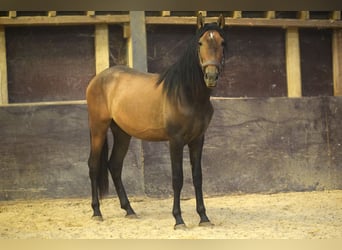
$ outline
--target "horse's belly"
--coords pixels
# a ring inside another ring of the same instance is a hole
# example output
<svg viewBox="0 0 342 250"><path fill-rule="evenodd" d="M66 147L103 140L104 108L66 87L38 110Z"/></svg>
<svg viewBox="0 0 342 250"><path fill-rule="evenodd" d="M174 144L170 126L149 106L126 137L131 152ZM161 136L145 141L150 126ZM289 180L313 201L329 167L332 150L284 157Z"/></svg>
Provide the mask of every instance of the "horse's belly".
<svg viewBox="0 0 342 250"><path fill-rule="evenodd" d="M136 126L132 126L133 123L127 124L124 122L120 122L120 118L119 121L115 121L122 130L123 130L128 134L132 136L143 140L154 141L159 141L168 140L168 136L167 136L165 128L159 127L161 128L149 126L139 126L139 122L135 123Z"/></svg>
<svg viewBox="0 0 342 250"><path fill-rule="evenodd" d="M165 129L147 129L138 131L137 130L133 131L132 129L131 134L131 135L135 137L143 140L152 141L161 141L168 140L167 134L165 133Z"/></svg>
<svg viewBox="0 0 342 250"><path fill-rule="evenodd" d="M117 88L112 92L116 94L109 97L111 103L110 110L112 117L117 124L122 129L128 134L137 138L145 140L151 140L156 141L168 139L165 127L165 120L163 108L164 98L161 87L155 87L156 78L149 79L142 89L141 86L141 81L146 80L145 78L141 78L130 81L117 82L113 87Z"/></svg>
<svg viewBox="0 0 342 250"><path fill-rule="evenodd" d="M160 111L156 108L148 110L148 109L130 109L129 105L123 106L113 113L113 118L117 125L128 134L139 139L155 141L167 140L168 138L162 115Z"/></svg>

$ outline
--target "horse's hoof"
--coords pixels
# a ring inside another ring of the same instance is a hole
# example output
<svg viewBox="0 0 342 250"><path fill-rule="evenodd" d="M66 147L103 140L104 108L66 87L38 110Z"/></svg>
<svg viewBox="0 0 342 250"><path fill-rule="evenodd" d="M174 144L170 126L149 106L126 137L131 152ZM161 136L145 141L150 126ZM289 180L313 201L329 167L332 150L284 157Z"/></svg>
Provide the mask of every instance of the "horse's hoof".
<svg viewBox="0 0 342 250"><path fill-rule="evenodd" d="M96 221L103 221L103 217L101 216L92 216L92 219Z"/></svg>
<svg viewBox="0 0 342 250"><path fill-rule="evenodd" d="M185 224L184 223L182 224L177 224L174 226L174 230L186 230L187 228Z"/></svg>
<svg viewBox="0 0 342 250"><path fill-rule="evenodd" d="M200 222L199 225L201 227L212 227L215 225L209 221L204 221L206 222Z"/></svg>
<svg viewBox="0 0 342 250"><path fill-rule="evenodd" d="M131 219L138 219L139 218L135 213L133 214L128 214L124 217L126 218Z"/></svg>

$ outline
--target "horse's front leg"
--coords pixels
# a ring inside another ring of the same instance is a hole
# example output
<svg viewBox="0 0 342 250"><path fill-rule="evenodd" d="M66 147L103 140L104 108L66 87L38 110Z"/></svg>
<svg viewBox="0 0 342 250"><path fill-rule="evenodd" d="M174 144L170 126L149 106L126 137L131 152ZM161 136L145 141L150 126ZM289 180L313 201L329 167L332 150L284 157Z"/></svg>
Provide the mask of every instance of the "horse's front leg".
<svg viewBox="0 0 342 250"><path fill-rule="evenodd" d="M183 152L184 144L181 142L177 140L170 140L170 154L171 158L172 176L172 183L174 194L173 210L172 211L174 217L176 221L176 223L174 227L176 229L185 227L185 223L184 222L181 214L180 201L180 196L183 185L183 169L182 165L183 161Z"/></svg>
<svg viewBox="0 0 342 250"><path fill-rule="evenodd" d="M206 211L203 198L202 185L202 173L201 164L202 152L204 140L204 136L201 136L190 143L188 144L189 148L190 158L192 169L192 175L196 198L196 209L200 217L200 221L199 225L202 226L208 226L213 225L208 218L206 214Z"/></svg>

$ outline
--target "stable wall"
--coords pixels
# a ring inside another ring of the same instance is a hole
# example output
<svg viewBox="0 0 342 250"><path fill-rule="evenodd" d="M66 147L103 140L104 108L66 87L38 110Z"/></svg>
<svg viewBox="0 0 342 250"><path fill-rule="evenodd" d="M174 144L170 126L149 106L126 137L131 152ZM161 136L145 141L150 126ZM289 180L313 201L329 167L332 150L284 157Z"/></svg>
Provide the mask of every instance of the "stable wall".
<svg viewBox="0 0 342 250"><path fill-rule="evenodd" d="M213 119L207 132L203 155L203 190L206 195L217 195L231 193L251 193L260 192L265 193L295 191L306 191L342 188L342 133L340 126L342 119L342 97L307 97L305 98L279 98L235 99L216 98L212 100L215 110ZM0 116L3 120L0 124L0 153L1 157L0 166L1 175L0 190L0 200L49 198L82 197L90 196L90 182L88 176L87 160L89 151L89 135L87 121L87 111L85 103L70 105L33 105L0 107ZM172 195L170 159L167 142L143 142L133 138L122 175L129 196L167 197ZM183 197L193 197L193 192L189 160L185 152L184 167L184 182ZM109 194L115 195L113 184Z"/></svg>
<svg viewBox="0 0 342 250"><path fill-rule="evenodd" d="M217 88L213 93L215 113L207 134L203 158L204 194L213 195L241 192L270 192L336 189L342 188L341 169L341 106L342 66L342 32L341 11L327 12L323 19L318 18L315 12L281 12L277 11L257 12L232 11L224 13L227 18L225 30L227 46L224 68ZM40 14L10 11L0 14L0 169L0 199L19 199L90 196L90 184L88 176L87 160L89 151L89 136L85 100L85 89L91 77L106 67L118 64L127 64L152 72L161 72L178 59L195 32L196 13L166 11L153 13L139 11L102 13L90 11L78 13L48 11ZM123 176L129 194L163 197L171 195L171 171L167 142L156 143L144 142L133 139L126 161ZM189 160L185 153L184 166L185 182L183 195L193 197ZM204 12L207 22L216 21L220 12ZM227 97L248 97L241 99L227 99ZM113 187L110 194L115 194Z"/></svg>

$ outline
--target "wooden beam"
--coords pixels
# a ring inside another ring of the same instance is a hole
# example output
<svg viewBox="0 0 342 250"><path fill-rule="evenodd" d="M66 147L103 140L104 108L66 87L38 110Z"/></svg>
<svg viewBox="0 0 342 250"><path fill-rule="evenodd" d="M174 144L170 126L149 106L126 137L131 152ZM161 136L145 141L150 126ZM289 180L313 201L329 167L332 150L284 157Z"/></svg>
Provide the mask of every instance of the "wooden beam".
<svg viewBox="0 0 342 250"><path fill-rule="evenodd" d="M75 16L58 16L58 15L53 18L46 16L19 16L15 18L0 17L0 25L13 26L51 25L85 25L106 23L107 24L122 24L129 23L130 19L129 15L115 15ZM241 11L236 11L233 18L226 18L226 26L233 26L268 27L278 27L285 28L289 27L308 28L342 28L342 20L338 19L321 20L319 19L288 19L276 18L272 19L262 18L240 18ZM147 16L145 19L147 24L164 24L187 25L196 25L196 17L160 16ZM206 22L217 22L217 17L206 17Z"/></svg>
<svg viewBox="0 0 342 250"><path fill-rule="evenodd" d="M242 16L242 11L233 11L233 18L235 19L243 17Z"/></svg>
<svg viewBox="0 0 342 250"><path fill-rule="evenodd" d="M342 28L342 20L326 20L314 19L310 20L292 19L283 19L277 18L273 19L259 18L240 18L237 17L233 18L226 18L226 26L237 26L260 27L277 27L286 28L290 27L307 28ZM178 17L172 16L168 17L148 16L146 18L146 24L163 24L186 25L196 25L196 17ZM217 22L217 17L206 17L206 22Z"/></svg>
<svg viewBox="0 0 342 250"><path fill-rule="evenodd" d="M274 11L267 11L266 14L266 18L269 19L274 19L276 16L276 12Z"/></svg>
<svg viewBox="0 0 342 250"><path fill-rule="evenodd" d="M3 26L0 26L0 105L4 105L8 104L8 89L7 74L7 70L6 51L5 30Z"/></svg>
<svg viewBox="0 0 342 250"><path fill-rule="evenodd" d="M131 34L130 25L127 23L123 25L123 38L128 39L130 38Z"/></svg>
<svg viewBox="0 0 342 250"><path fill-rule="evenodd" d="M86 15L89 16L93 17L94 15L95 17L95 11L86 11Z"/></svg>
<svg viewBox="0 0 342 250"><path fill-rule="evenodd" d="M130 36L128 39L128 65L131 67L144 72L147 72L147 46L146 37L145 16L144 11L130 11Z"/></svg>
<svg viewBox="0 0 342 250"><path fill-rule="evenodd" d="M6 104L4 105L0 104L0 107L9 107L7 106L14 107L22 107L31 106L29 107L38 106L48 106L55 105L53 106L66 105L72 105L87 104L87 101L85 100L68 100L66 101L59 101L41 102L36 102L20 103L16 103Z"/></svg>
<svg viewBox="0 0 342 250"><path fill-rule="evenodd" d="M14 18L17 17L17 12L15 11L9 11L8 14L9 19L10 18Z"/></svg>
<svg viewBox="0 0 342 250"><path fill-rule="evenodd" d="M297 28L288 28L286 32L286 61L287 79L288 97L302 97L301 76L300 53L299 40L299 33Z"/></svg>
<svg viewBox="0 0 342 250"><path fill-rule="evenodd" d="M303 20L310 19L310 12L308 11L299 11L298 14L298 18Z"/></svg>
<svg viewBox="0 0 342 250"><path fill-rule="evenodd" d="M341 18L341 11L332 11L331 14L331 19L336 20L340 20Z"/></svg>
<svg viewBox="0 0 342 250"><path fill-rule="evenodd" d="M96 70L96 74L100 73L100 72L109 67L109 51L108 30L108 25L106 24L99 24L95 26L95 56Z"/></svg>
<svg viewBox="0 0 342 250"><path fill-rule="evenodd" d="M21 26L44 25L81 25L98 24L105 23L109 24L122 23L129 23L129 15L107 15L89 16L83 15L85 16L58 16L58 15L53 18L46 16L35 16L31 17L27 16L21 16L14 18L0 17L0 25L17 26Z"/></svg>
<svg viewBox="0 0 342 250"><path fill-rule="evenodd" d="M334 96L342 96L342 29L337 29L333 31L332 47L333 65L333 80L334 92Z"/></svg>
<svg viewBox="0 0 342 250"><path fill-rule="evenodd" d="M171 15L171 11L162 11L161 14L163 17L168 16L169 16Z"/></svg>
<svg viewBox="0 0 342 250"><path fill-rule="evenodd" d="M200 12L204 18L205 17L207 16L207 11L200 11L196 12L199 14Z"/></svg>
<svg viewBox="0 0 342 250"><path fill-rule="evenodd" d="M57 13L57 11L48 11L48 17L56 17Z"/></svg>

